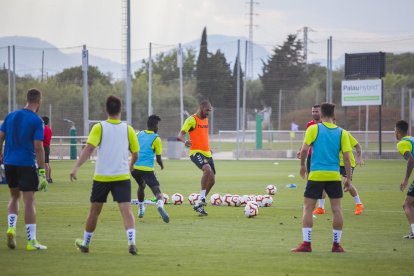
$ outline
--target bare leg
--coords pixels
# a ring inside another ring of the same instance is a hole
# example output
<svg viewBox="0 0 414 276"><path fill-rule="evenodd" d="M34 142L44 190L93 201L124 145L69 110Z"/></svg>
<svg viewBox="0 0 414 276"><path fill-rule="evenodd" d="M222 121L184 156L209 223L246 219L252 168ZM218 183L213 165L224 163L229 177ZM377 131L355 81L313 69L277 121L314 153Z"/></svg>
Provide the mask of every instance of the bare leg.
<svg viewBox="0 0 414 276"><path fill-rule="evenodd" d="M103 203L102 203L95 202L91 203L90 209L86 222L85 228L86 232L94 232L96 228L98 218L101 212L103 205Z"/></svg>

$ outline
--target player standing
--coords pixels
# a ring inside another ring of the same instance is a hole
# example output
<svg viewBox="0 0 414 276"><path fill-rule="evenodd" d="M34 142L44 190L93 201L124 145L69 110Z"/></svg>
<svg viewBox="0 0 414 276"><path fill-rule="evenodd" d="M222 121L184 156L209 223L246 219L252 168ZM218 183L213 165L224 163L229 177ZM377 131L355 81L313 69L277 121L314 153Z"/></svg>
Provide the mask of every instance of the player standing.
<svg viewBox="0 0 414 276"><path fill-rule="evenodd" d="M131 199L131 190L130 173L133 169L133 165L137 159L138 145L137 139L133 128L125 123L121 122L121 100L117 97L113 96L109 96L106 101L106 111L108 115L108 119L94 125L90 133L85 146L70 174L70 181L77 180L76 176L80 166L88 160L96 147L98 147L98 156L96 164L90 201L91 203L89 213L85 224L84 239L76 239L75 244L82 253L89 253L89 245L96 227L98 218L109 193L111 192L114 200L117 202L123 219L128 241L128 251L133 255L137 255L137 249L135 243L135 220L132 212L130 203ZM128 159L130 151L132 155L129 165Z"/></svg>
<svg viewBox="0 0 414 276"><path fill-rule="evenodd" d="M408 130L409 126L406 121L401 120L396 123L395 130L395 135L398 141L397 148L399 152L404 158L407 162L405 175L404 179L400 184L400 190L403 192L407 185L413 169L414 167L414 138L408 135ZM403 204L403 208L406 215L408 221L411 227L411 233L403 237L409 239L414 239L414 181L409 187Z"/></svg>
<svg viewBox="0 0 414 276"><path fill-rule="evenodd" d="M215 183L215 175L216 173L213 159L209 144L209 138L208 115L212 108L210 102L205 100L200 103L197 113L187 118L183 125L177 139L183 142L185 146L190 147L190 158L195 165L203 171L201 182L200 200L194 205L193 209L203 216L209 215L203 208L207 205L206 201L206 197ZM185 134L188 133L190 140L185 140Z"/></svg>
<svg viewBox="0 0 414 276"><path fill-rule="evenodd" d="M42 117L44 124L44 138L43 145L45 153L45 160L46 178L48 182L49 183L53 183L53 181L51 177L51 168L49 160L50 154L50 146L52 135L52 130L49 126L49 119L47 116L43 116L45 117Z"/></svg>
<svg viewBox="0 0 414 276"><path fill-rule="evenodd" d="M312 212L315 207L317 199L321 198L324 190L330 198L331 207L333 214L333 239L332 252L345 252L340 243L342 234L343 220L341 204L341 199L343 196L341 178L339 171L339 154L341 149L343 151L345 168L347 177L344 183L344 190L347 191L351 188L351 166L349 156L351 148L347 131L336 126L333 122L335 116L334 112L335 104L323 103L321 106L321 113L322 123L310 126L306 131L303 145L301 150L300 159L300 176L305 179L307 175L307 170L305 165L305 161L310 145L313 149L311 164L304 195L304 205L302 225L303 243L291 250L294 252L311 252L311 238L313 223L313 219Z"/></svg>
<svg viewBox="0 0 414 276"><path fill-rule="evenodd" d="M157 209L161 216L164 222L169 223L169 217L164 208L164 204L163 195L160 189L160 184L154 172L154 155L156 155L156 160L162 170L164 167L161 156L162 152L162 145L161 140L158 134L158 124L161 120L159 116L155 115L150 115L147 121L147 130L140 131L137 136L140 151L139 149L138 159L134 165L134 169L131 174L139 185L137 193L139 207L138 218L143 218L145 211L144 198L145 200L145 188L147 183L157 200Z"/></svg>
<svg viewBox="0 0 414 276"><path fill-rule="evenodd" d="M17 218L19 211L19 202L21 194L25 205L25 219L27 238L26 250L40 250L48 248L37 241L36 232L37 225L36 221L35 192L39 190L47 190L47 182L45 172L45 155L43 145L44 133L43 122L41 118L36 114L39 110L42 100L42 96L40 91L36 89L30 89L27 93L27 103L24 108L10 113L6 117L0 129L0 163L4 162L6 178L10 189L10 198L8 206L8 219L7 242L8 247L12 249L16 248L16 232ZM2 154L4 140L5 142L4 159ZM36 169L35 161L37 161L38 169Z"/></svg>

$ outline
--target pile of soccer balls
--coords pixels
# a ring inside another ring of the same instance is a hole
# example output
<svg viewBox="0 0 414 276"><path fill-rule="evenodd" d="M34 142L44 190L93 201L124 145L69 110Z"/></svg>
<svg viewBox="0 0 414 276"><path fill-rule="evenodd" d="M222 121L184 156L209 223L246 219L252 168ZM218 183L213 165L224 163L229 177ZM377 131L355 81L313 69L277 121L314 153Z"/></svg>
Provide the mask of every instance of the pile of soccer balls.
<svg viewBox="0 0 414 276"><path fill-rule="evenodd" d="M211 204L215 206L228 206L237 207L244 206L244 215L249 218L257 216L259 212L259 207L269 207L273 204L273 199L272 195L276 195L277 189L275 185L268 185L266 188L267 195L242 195L244 196L228 194L221 195L217 193L211 195L210 200ZM171 196L171 203L174 205L179 205L183 204L184 200L183 194L176 193ZM196 193L189 194L188 200L191 205L194 205L200 199L200 195ZM169 199L168 195L164 194L164 202L167 203Z"/></svg>

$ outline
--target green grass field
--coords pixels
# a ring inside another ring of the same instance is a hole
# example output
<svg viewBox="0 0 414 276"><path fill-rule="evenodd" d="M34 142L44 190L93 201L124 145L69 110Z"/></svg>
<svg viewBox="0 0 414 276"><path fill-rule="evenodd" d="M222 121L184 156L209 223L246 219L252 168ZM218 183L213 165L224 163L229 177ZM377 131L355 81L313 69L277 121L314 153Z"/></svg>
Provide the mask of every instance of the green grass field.
<svg viewBox="0 0 414 276"><path fill-rule="evenodd" d="M104 208L88 254L78 252L74 244L75 239L83 237L84 222L88 211L93 165L90 161L81 168L77 182L71 183L68 177L73 161L52 161L54 184L50 185L49 192L37 193L38 240L49 247L47 251L29 252L25 250L25 230L23 220L23 209L18 219L17 232L17 247L14 251L7 248L5 234L6 230L8 190L7 185L0 185L0 234L0 269L2 275L133 275L339 275L412 275L411 261L414 255L414 240L405 240L401 237L409 232L409 226L401 207L405 194L399 191L399 184L405 172L404 161L366 161L366 166L356 169L354 180L366 209L360 217L353 214L353 199L346 193L343 203L345 222L342 243L347 252L343 254L330 253L332 239L331 212L314 219L313 253L291 253L290 249L302 241L301 222L304 181L298 177L298 161L278 161L276 166L273 161L216 161L217 174L216 185L211 192L238 194L264 194L266 185L275 184L278 190L272 207L261 208L258 217L250 219L243 216L243 208L207 206L209 217L198 217L187 202L180 206L165 206L171 217L169 225L162 222L154 206L149 206L144 219L136 219L138 256L128 255L126 236L117 206L110 197ZM165 160L165 170L157 172L164 192L170 195L176 192L182 193L186 198L192 192L199 192L199 181L201 174L190 161L173 161ZM285 188L288 183L297 183L297 189ZM133 199L137 187L133 182ZM288 178L288 174L294 174L296 178ZM137 205L132 207L136 215ZM147 196L152 197L148 189Z"/></svg>

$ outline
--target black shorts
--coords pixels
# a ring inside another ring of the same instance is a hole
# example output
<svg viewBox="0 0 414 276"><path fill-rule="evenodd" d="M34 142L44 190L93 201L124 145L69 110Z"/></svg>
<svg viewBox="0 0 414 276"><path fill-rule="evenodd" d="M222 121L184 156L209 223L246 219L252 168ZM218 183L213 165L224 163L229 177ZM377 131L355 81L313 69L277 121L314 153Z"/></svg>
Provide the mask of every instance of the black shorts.
<svg viewBox="0 0 414 276"><path fill-rule="evenodd" d="M44 146L45 158L45 163L49 163L50 147L48 146Z"/></svg>
<svg viewBox="0 0 414 276"><path fill-rule="evenodd" d="M5 173L7 181L9 188L17 188L21 191L38 191L39 180L36 167L32 166L25 166L5 165Z"/></svg>
<svg viewBox="0 0 414 276"><path fill-rule="evenodd" d="M207 157L200 153L196 153L192 155L191 154L190 158L192 161L198 168L202 169L202 168L205 164L209 164L215 175L216 173L216 172L213 159L212 157Z"/></svg>
<svg viewBox="0 0 414 276"><path fill-rule="evenodd" d="M106 202L109 192L111 192L114 201L119 202L117 203L130 202L131 200L131 183L129 179L127 180L115 181L111 182L107 182L93 181L92 191L91 193L90 202L93 203L95 202L102 203Z"/></svg>
<svg viewBox="0 0 414 276"><path fill-rule="evenodd" d="M131 174L136 181L140 187L145 188L146 184L151 187L159 186L160 185L158 180L156 176L154 171L144 171L135 169Z"/></svg>
<svg viewBox="0 0 414 276"><path fill-rule="evenodd" d="M308 175L310 173L310 169L311 159L311 155L308 155L307 157L306 164Z"/></svg>
<svg viewBox="0 0 414 276"><path fill-rule="evenodd" d="M346 175L346 171L344 166L340 166L340 173L342 177L347 177ZM354 167L351 167L351 181L352 179L353 174L354 170Z"/></svg>
<svg viewBox="0 0 414 276"><path fill-rule="evenodd" d="M411 185L409 187L407 192L407 196L409 196L414 197L414 180Z"/></svg>
<svg viewBox="0 0 414 276"><path fill-rule="evenodd" d="M305 190L304 196L307 198L317 199L321 199L323 191L325 190L329 198L342 198L343 196L341 181L316 181L308 180L307 183Z"/></svg>

